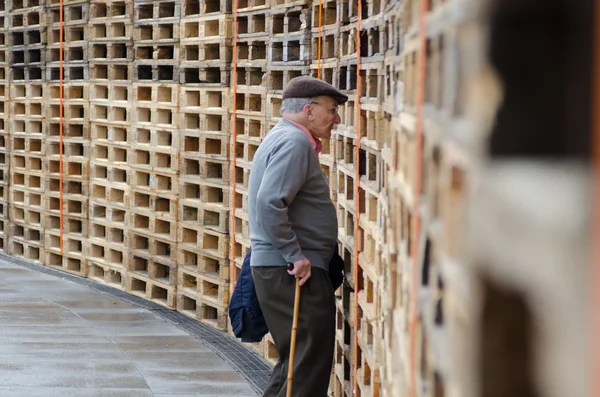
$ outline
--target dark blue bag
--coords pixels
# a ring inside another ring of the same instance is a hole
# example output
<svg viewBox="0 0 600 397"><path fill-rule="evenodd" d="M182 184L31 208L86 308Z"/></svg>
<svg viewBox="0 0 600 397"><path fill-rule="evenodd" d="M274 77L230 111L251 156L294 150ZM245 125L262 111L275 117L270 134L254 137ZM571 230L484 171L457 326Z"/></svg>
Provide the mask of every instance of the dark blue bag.
<svg viewBox="0 0 600 397"><path fill-rule="evenodd" d="M336 243L334 254L329 264L329 274L332 284L334 292L340 287L344 280L344 266L345 264L343 258L339 254L338 246Z"/></svg>
<svg viewBox="0 0 600 397"><path fill-rule="evenodd" d="M230 300L229 309L229 315L234 335L238 338L241 338L242 342L260 342L264 336L269 332L259 304L256 294L250 265L251 249L248 249L242 265L241 272Z"/></svg>

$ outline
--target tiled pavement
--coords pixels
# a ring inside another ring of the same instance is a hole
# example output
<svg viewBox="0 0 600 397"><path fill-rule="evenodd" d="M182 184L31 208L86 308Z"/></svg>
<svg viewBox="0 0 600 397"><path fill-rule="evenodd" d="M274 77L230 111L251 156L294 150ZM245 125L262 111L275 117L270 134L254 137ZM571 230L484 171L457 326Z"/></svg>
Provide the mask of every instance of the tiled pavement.
<svg viewBox="0 0 600 397"><path fill-rule="evenodd" d="M189 397L193 396L246 397L255 396L266 384L270 368L266 362L229 336L177 313L97 283L38 266L29 264L1 255L0 260L0 397L143 397L156 396Z"/></svg>

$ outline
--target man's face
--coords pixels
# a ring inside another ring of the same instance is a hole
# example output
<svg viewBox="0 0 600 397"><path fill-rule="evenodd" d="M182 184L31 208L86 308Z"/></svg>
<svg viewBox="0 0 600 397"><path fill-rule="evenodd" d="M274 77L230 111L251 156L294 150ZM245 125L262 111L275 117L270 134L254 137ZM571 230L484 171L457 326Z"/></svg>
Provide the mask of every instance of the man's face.
<svg viewBox="0 0 600 397"><path fill-rule="evenodd" d="M334 98L326 96L321 96L316 98L314 102L307 106L310 106L309 113L309 123L308 130L315 136L322 139L329 139L331 136L331 132L335 125L341 123L341 119L338 113L338 106L337 102Z"/></svg>

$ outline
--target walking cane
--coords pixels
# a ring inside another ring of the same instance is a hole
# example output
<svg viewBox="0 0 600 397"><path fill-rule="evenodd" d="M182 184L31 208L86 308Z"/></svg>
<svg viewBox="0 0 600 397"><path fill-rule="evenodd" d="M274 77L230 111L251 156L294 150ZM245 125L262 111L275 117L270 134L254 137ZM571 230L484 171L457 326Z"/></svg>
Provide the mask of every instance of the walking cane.
<svg viewBox="0 0 600 397"><path fill-rule="evenodd" d="M292 397L293 370L294 364L296 341L296 333L298 321L300 298L301 287L299 283L300 279L296 277L295 299L294 304L293 321L291 335L290 354L288 371L287 392L286 397Z"/></svg>

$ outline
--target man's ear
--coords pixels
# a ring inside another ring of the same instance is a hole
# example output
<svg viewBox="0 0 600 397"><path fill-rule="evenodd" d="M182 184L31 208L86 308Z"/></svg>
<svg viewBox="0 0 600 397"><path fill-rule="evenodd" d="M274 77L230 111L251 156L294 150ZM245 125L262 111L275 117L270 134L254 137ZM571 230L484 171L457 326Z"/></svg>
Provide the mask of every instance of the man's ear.
<svg viewBox="0 0 600 397"><path fill-rule="evenodd" d="M304 108L304 113L307 119L309 120L313 120L314 118L314 114L312 106L310 104L306 104Z"/></svg>

